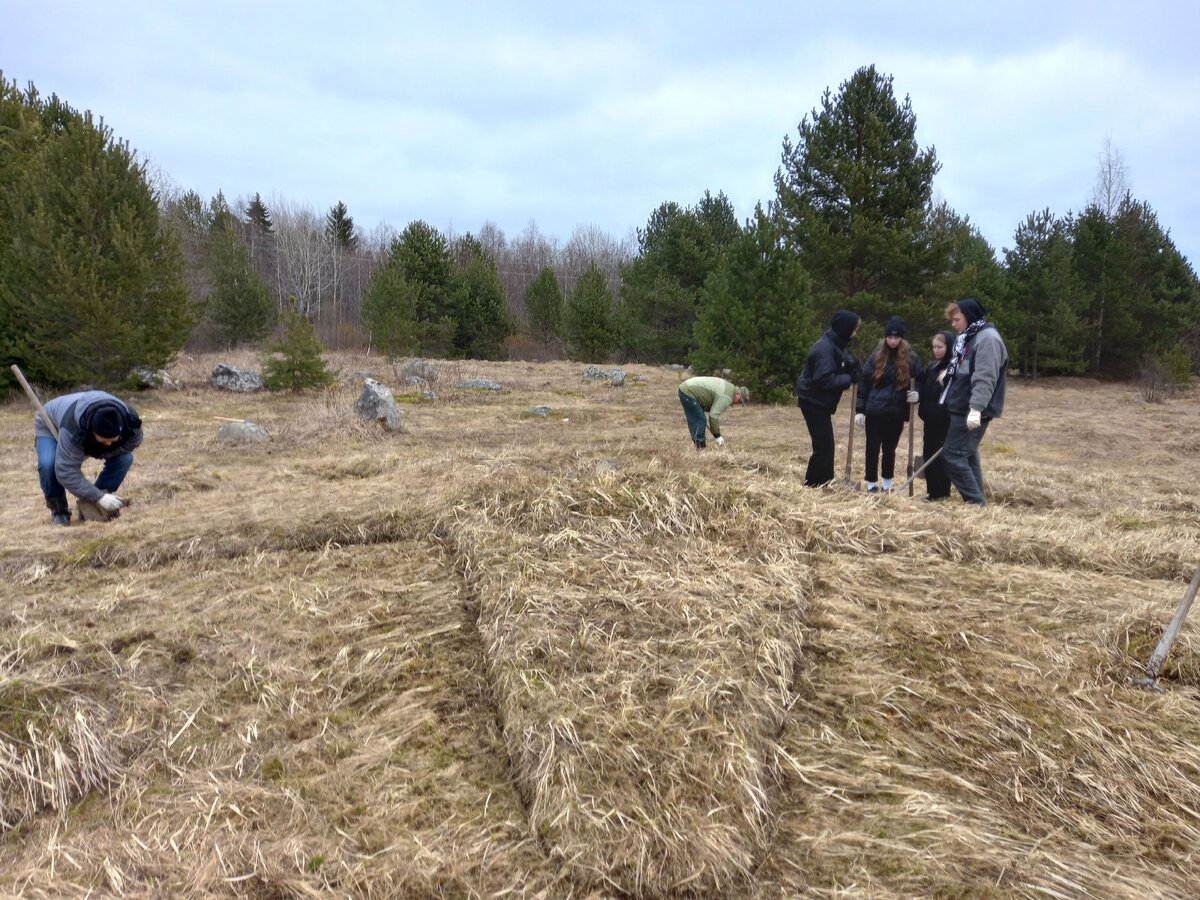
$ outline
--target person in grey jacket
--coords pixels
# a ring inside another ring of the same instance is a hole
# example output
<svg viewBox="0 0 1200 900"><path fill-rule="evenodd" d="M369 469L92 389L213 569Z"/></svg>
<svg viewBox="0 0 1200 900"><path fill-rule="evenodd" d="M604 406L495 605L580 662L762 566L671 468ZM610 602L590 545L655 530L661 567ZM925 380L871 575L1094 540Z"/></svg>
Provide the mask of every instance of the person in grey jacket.
<svg viewBox="0 0 1200 900"><path fill-rule="evenodd" d="M70 525L70 513L66 495L68 491L79 499L95 502L111 517L117 516L124 503L115 493L133 464L133 450L140 446L143 438L142 421L132 406L103 391L94 390L60 396L45 404L44 411L58 431L57 439L40 411L35 416L35 443L40 483L53 524ZM89 457L104 460L102 470L93 484L82 473L83 460Z"/></svg>
<svg viewBox="0 0 1200 900"><path fill-rule="evenodd" d="M945 471L965 502L985 507L979 446L991 420L1002 415L1005 396L1008 355L1004 342L995 326L986 320L983 305L976 298L963 298L947 307L946 314L957 336L948 366L941 377L942 391L940 402L949 412L950 424L943 450Z"/></svg>

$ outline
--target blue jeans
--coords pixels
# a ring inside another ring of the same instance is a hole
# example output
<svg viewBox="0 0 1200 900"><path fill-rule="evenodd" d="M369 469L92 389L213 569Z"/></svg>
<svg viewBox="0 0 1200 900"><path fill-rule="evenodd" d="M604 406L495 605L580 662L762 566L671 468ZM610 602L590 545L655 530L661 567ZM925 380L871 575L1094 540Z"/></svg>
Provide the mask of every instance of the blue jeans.
<svg viewBox="0 0 1200 900"><path fill-rule="evenodd" d="M702 449L706 444L707 415L703 407L698 401L679 390L680 401L683 408L691 436L696 446Z"/></svg>
<svg viewBox="0 0 1200 900"><path fill-rule="evenodd" d="M966 416L951 413L950 426L944 445L942 456L946 473L965 502L981 506L985 505L982 474L979 452L979 445L987 429L990 419L983 419L979 428L973 431L966 429Z"/></svg>
<svg viewBox="0 0 1200 900"><path fill-rule="evenodd" d="M47 500L65 497L66 492L55 474L55 465L57 442L52 436L37 436L35 440L39 478L43 494ZM95 487L106 493L113 493L118 489L133 463L133 453L126 451L106 460L98 477L95 482Z"/></svg>

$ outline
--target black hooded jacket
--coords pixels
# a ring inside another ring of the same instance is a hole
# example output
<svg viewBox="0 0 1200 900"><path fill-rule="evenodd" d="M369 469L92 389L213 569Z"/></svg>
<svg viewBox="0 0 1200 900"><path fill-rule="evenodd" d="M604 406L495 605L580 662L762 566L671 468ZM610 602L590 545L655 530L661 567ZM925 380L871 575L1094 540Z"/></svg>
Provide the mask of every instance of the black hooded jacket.
<svg viewBox="0 0 1200 900"><path fill-rule="evenodd" d="M852 312L840 311L834 315L831 327L812 347L796 386L797 401L799 406L812 408L831 414L836 412L842 393L850 387L858 376L860 369L856 359L845 350L860 318Z"/></svg>

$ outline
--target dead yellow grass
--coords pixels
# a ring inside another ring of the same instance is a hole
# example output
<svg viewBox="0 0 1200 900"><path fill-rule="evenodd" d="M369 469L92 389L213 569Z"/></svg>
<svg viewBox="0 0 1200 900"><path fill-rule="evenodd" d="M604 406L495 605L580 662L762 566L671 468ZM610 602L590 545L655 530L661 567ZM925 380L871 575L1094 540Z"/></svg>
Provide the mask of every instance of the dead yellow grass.
<svg viewBox="0 0 1200 900"><path fill-rule="evenodd" d="M148 436L127 485L137 504L115 524L52 528L35 485L30 415L18 397L0 407L0 492L19 500L0 525L0 822L0 892L30 896L122 895L367 896L1193 896L1200 877L1191 849L1200 837L1200 641L1189 621L1164 670L1162 696L1128 686L1173 612L1197 559L1196 398L1145 407L1132 388L1075 381L1010 386L1010 407L983 444L992 505L986 510L800 487L808 443L796 409L757 406L729 413L724 452L692 453L669 370L634 366L623 389L583 379L579 364L443 363L437 401L424 402L377 359L337 358L342 372L371 371L397 391L409 431L387 436L353 417L354 383L305 396L221 395L203 384L216 361L254 364L248 356L182 360L183 391L138 397ZM272 444L238 448L216 443L216 416L246 417L269 427ZM503 394L458 391L453 385L472 376L499 380Z"/></svg>

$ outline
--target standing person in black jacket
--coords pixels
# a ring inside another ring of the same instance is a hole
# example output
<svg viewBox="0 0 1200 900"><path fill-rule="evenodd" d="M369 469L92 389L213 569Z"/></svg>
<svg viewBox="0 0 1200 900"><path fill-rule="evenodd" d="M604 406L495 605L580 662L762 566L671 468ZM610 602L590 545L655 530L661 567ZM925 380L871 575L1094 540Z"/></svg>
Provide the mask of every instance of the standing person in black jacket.
<svg viewBox="0 0 1200 900"><path fill-rule="evenodd" d="M896 449L909 413L909 405L919 402L918 386L921 375L921 364L918 356L905 339L906 324L900 316L891 316L885 328L885 336L868 357L863 367L856 404L855 424L866 429L865 477L868 492L890 491L893 485ZM882 486L878 481L882 453Z"/></svg>
<svg viewBox="0 0 1200 900"><path fill-rule="evenodd" d="M797 399L811 439L812 449L806 472L805 486L816 487L832 482L834 475L834 439L832 420L843 392L851 386L859 375L859 364L845 349L858 330L860 317L851 311L840 310L833 315L830 328L813 345L796 386Z"/></svg>
<svg viewBox="0 0 1200 900"><path fill-rule="evenodd" d="M934 334L931 343L932 360L921 381L918 413L923 423L923 441L922 452L925 460L930 460L942 447L948 432L950 421L948 410L939 403L942 387L940 380L950 361L950 356L956 337L952 331L942 331ZM927 486L926 501L941 501L949 498L951 485L942 457L938 457L926 465L924 473Z"/></svg>

